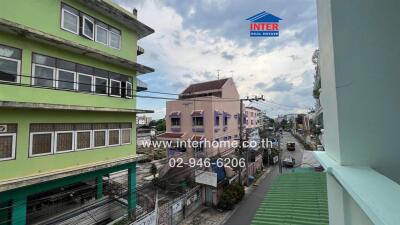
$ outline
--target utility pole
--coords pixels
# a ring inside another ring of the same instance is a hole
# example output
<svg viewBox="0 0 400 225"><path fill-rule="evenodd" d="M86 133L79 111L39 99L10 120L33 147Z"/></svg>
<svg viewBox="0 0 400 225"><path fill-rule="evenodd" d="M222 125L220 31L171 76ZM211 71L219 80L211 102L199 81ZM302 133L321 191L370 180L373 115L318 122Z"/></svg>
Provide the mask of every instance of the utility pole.
<svg viewBox="0 0 400 225"><path fill-rule="evenodd" d="M252 98L251 99L248 95L246 98L242 99L240 99L240 112L239 116L240 120L239 127L240 131L239 129L239 153L240 158L243 154L243 102L246 101L252 102L255 101L265 101L264 97L263 95L259 96L261 97L255 96ZM246 160L245 166L246 164L246 183L247 185L249 174L248 168L249 158L249 153L248 149L246 149L245 162ZM241 177L241 168L239 165L239 182L241 186L243 183Z"/></svg>
<svg viewBox="0 0 400 225"><path fill-rule="evenodd" d="M220 70L218 68L217 73L217 77L219 81L220 78Z"/></svg>

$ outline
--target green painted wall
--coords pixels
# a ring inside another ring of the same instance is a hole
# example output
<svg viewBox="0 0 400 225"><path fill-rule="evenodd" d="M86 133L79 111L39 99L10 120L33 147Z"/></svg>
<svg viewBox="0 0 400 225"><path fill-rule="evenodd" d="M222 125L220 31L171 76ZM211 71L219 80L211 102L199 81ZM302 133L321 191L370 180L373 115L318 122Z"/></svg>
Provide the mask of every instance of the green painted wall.
<svg viewBox="0 0 400 225"><path fill-rule="evenodd" d="M75 105L101 107L105 107L129 109L135 109L135 98L129 99L105 96L96 95L88 93L76 93L69 91L63 91L59 90L55 91L50 89L23 87L14 86L10 85L0 84L1 91L0 94L0 99L4 101L32 102L37 103L63 104L70 105ZM23 38L18 38L14 35L0 32L0 44L6 45L19 48L23 50L21 74L23 76L30 76L21 78L21 83L29 85L32 82L30 78L32 69L32 54L33 52L42 54L67 60L85 65L91 66L102 69L135 77L135 71L133 71L91 58L63 50Z"/></svg>
<svg viewBox="0 0 400 225"><path fill-rule="evenodd" d="M121 50L113 49L101 44L61 29L61 0L13 0L11 1L2 1L0 9L0 17L41 31L50 34L67 39L71 41L97 49L132 61L136 61L137 37L136 33L128 29L123 25L81 4L75 0L62 0L67 4L95 18L121 30L122 35Z"/></svg>
<svg viewBox="0 0 400 225"><path fill-rule="evenodd" d="M135 115L130 113L119 113L87 112L65 111L37 110L24 110L0 109L0 124L5 123L18 123L16 160L0 161L0 171L8 171L0 173L0 181L3 180L42 173L56 170L66 168L92 163L132 156L136 154L136 138ZM89 150L42 156L29 158L29 123L99 123L101 122L132 122L133 126L132 131L132 144L112 147Z"/></svg>

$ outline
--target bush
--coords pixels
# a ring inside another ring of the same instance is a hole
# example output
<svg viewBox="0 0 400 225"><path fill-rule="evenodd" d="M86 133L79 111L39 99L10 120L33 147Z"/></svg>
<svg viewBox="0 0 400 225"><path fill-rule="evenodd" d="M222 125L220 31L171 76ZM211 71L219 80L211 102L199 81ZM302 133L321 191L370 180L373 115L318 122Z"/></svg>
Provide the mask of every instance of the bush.
<svg viewBox="0 0 400 225"><path fill-rule="evenodd" d="M244 191L244 187L239 184L231 184L225 188L222 194L219 202L217 206L219 208L225 210L229 210L233 209L234 205L241 201L244 196L245 192Z"/></svg>

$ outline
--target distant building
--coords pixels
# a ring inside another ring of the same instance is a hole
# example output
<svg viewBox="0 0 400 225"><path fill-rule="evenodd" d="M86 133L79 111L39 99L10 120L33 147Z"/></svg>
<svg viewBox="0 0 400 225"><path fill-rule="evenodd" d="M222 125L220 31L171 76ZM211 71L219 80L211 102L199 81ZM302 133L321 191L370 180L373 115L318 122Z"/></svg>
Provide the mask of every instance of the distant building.
<svg viewBox="0 0 400 225"><path fill-rule="evenodd" d="M244 117L245 128L254 128L261 127L263 122L263 119L261 110L255 107L246 106L244 112L245 116Z"/></svg>
<svg viewBox="0 0 400 225"><path fill-rule="evenodd" d="M141 126L148 126L152 120L152 118L144 115L140 116L137 116L136 119L136 125Z"/></svg>
<svg viewBox="0 0 400 225"><path fill-rule="evenodd" d="M189 85L180 95L178 100L168 101L166 109L166 132L157 138L164 140L180 141L187 140L200 141L204 140L215 141L232 141L239 138L239 95L234 82L232 78L228 78L211 81ZM206 148L202 146L195 150L198 153L203 153L207 156L213 156L219 153L226 153L233 149ZM193 155L193 149L188 148L181 151L187 151L188 155Z"/></svg>

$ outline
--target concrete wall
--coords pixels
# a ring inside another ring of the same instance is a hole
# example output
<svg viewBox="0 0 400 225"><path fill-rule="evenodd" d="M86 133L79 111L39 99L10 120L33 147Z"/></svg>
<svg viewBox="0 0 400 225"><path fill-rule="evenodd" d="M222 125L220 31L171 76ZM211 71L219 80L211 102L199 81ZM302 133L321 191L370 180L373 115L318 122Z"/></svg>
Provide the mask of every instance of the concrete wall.
<svg viewBox="0 0 400 225"><path fill-rule="evenodd" d="M399 2L395 0L388 0L383 3L373 0L357 0L353 1L339 0L332 1L320 0L318 4L318 11L321 56L322 96L324 112L325 136L327 152L343 165L361 165L370 166L400 184L400 173L398 169L398 159L400 154L397 135L400 122L398 118L400 107L398 96L400 95L400 65L398 61L400 50L400 30L395 28L400 26L398 15L400 8Z"/></svg>

